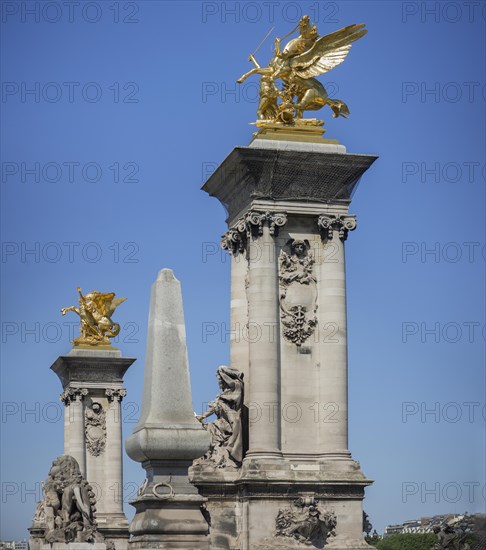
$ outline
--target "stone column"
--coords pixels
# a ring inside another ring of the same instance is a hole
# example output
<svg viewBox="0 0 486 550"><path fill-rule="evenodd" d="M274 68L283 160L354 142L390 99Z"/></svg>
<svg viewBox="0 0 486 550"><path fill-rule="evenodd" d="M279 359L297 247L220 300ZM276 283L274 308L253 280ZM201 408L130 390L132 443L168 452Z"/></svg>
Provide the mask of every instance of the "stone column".
<svg viewBox="0 0 486 550"><path fill-rule="evenodd" d="M248 304L246 288L248 271L248 263L244 253L232 254L231 281L231 292L230 319L232 332L230 342L230 364L244 373L246 384L249 380L249 343L247 331L248 317Z"/></svg>
<svg viewBox="0 0 486 550"><path fill-rule="evenodd" d="M279 335L279 303L277 255L274 237L279 227L286 223L286 214L251 212L246 215L250 240L249 245L249 279L248 296L249 338L251 342L249 353L250 369L252 373L248 384L251 401L250 406L249 445L248 458L269 458L281 456L280 433L280 423L281 417L280 400Z"/></svg>
<svg viewBox="0 0 486 550"><path fill-rule="evenodd" d="M64 404L64 454L70 455L70 436L69 432L70 424L70 418L71 412L69 399L63 399L63 395L61 393L61 400Z"/></svg>
<svg viewBox="0 0 486 550"><path fill-rule="evenodd" d="M326 336L320 339L321 374L319 414L323 418L319 423L319 451L325 455L335 457L349 457L348 444L348 390L346 280L344 245L348 232L356 228L356 220L354 216L344 216L325 214L318 217L317 224L322 237L318 294L319 298L318 314L320 330Z"/></svg>
<svg viewBox="0 0 486 550"><path fill-rule="evenodd" d="M247 231L245 219L241 219L236 225L226 232L221 241L222 248L228 252L231 258L231 284L230 307L230 365L244 373L245 384L249 383L250 370L249 365L248 311L248 303L247 288L249 280L249 268L247 242ZM245 402L246 406L248 397L245 393Z"/></svg>
<svg viewBox="0 0 486 550"><path fill-rule="evenodd" d="M86 459L85 436L84 413L84 405L83 401L88 392L86 388L69 388L63 391L61 395L61 399L65 404L65 429L67 426L67 435L64 433L64 454L68 454L74 457L79 464L82 475L86 478Z"/></svg>
<svg viewBox="0 0 486 550"><path fill-rule="evenodd" d="M78 462L82 475L86 477L86 453L84 441L85 441L84 424L84 418L83 395L78 393L70 405L72 409L72 423L70 431L70 453Z"/></svg>
<svg viewBox="0 0 486 550"><path fill-rule="evenodd" d="M123 464L122 431L121 402L126 393L126 389L106 389L105 392L108 400L109 406L106 419L106 436L108 444L106 450L104 465L104 472L106 480L105 485L109 491L109 497L105 502L105 509L106 513L114 517L116 516L124 522L127 522L123 510Z"/></svg>

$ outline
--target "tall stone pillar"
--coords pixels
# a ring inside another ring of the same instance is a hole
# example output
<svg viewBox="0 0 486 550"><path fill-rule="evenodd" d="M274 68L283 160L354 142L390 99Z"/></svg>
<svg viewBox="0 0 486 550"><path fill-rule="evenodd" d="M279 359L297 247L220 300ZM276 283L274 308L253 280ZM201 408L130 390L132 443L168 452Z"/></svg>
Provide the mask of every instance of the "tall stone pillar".
<svg viewBox="0 0 486 550"><path fill-rule="evenodd" d="M274 238L278 227L284 225L286 219L285 215L258 213L248 214L247 220L249 235L248 249L249 253L248 316L249 360L249 371L254 364L259 366L258 375L252 376L247 384L250 399L249 406L249 421L250 425L248 457L256 458L261 457L269 458L281 456L280 445L280 381L279 358L279 339L275 330L278 311L278 271Z"/></svg>
<svg viewBox="0 0 486 550"><path fill-rule="evenodd" d="M318 217L317 222L320 238L319 254L323 258L318 263L319 296L318 319L321 335L319 342L319 354L326 367L320 370L320 403L325 404L318 413L327 421L319 423L319 450L324 457L329 456L348 458L350 454L348 448L348 390L346 280L344 247L349 232L356 228L356 216L323 214Z"/></svg>
<svg viewBox="0 0 486 550"><path fill-rule="evenodd" d="M344 146L324 140L292 141L287 135L277 140L269 133L255 137L249 147L237 147L222 163L202 188L220 200L228 212L228 230L221 244L233 255L246 255L247 262L236 266L233 259L231 298L232 318L248 324L248 347L231 340L232 365L245 373L245 402L250 409L249 448L238 472L214 472L205 476L195 470L194 483L209 500L208 509L214 519L211 537L244 550L262 550L299 547L300 542L284 524L307 517L319 517L326 533L318 544L337 550L355 550L368 548L362 534L362 503L365 487L371 483L363 474L348 449L348 389L346 283L344 243L349 232L356 227L355 217L349 214L349 205L360 178L375 160L374 156L348 154ZM307 539L308 544L317 544L316 532ZM252 329L260 331L260 338L252 338Z"/></svg>
<svg viewBox="0 0 486 550"><path fill-rule="evenodd" d="M222 247L227 250L231 257L231 279L232 283L231 287L230 310L230 361L232 365L241 366L243 372L247 383L249 380L249 373L247 368L249 364L249 337L247 323L248 300L247 293L241 295L241 288L246 288L247 284L248 258L244 246L237 231L232 235L236 242L231 242L230 238L222 242Z"/></svg>
<svg viewBox="0 0 486 550"><path fill-rule="evenodd" d="M65 405L65 443L64 454L69 454L75 458L79 464L82 475L86 477L86 456L85 435L84 412L84 399L88 392L87 388L73 387L68 387L63 392L60 397Z"/></svg>
<svg viewBox="0 0 486 550"><path fill-rule="evenodd" d="M109 518L111 523L117 523L126 527L126 517L123 510L123 455L122 414L121 403L126 394L126 390L118 388L109 388L105 390L107 410L106 419L106 437L107 443L103 469L104 475L104 485L110 497L105 502L105 512Z"/></svg>
<svg viewBox="0 0 486 550"><path fill-rule="evenodd" d="M115 348L107 349L87 349L74 347L66 356L59 357L51 368L60 378L63 389L61 400L65 403L64 440L64 453L72 456L78 461L81 472L92 486L96 496L96 517L99 531L103 534L106 540L114 543L116 550L123 550L127 548L129 535L128 530L128 522L123 510L122 441L122 422L120 402L127 392L123 387L123 376L135 359L122 357L121 352Z"/></svg>

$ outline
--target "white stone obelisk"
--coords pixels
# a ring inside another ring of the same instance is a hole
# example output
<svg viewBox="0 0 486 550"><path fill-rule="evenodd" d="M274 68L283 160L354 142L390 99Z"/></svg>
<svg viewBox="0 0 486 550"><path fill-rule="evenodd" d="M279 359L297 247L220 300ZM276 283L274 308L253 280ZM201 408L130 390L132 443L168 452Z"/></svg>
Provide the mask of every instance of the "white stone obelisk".
<svg viewBox="0 0 486 550"><path fill-rule="evenodd" d="M147 477L137 498L131 502L137 510L130 527L130 549L156 548L201 550L208 548L208 524L202 513L201 508L205 501L188 479L188 469L193 460L203 455L209 447L209 435L195 418L192 403L181 287L171 270L162 269L152 287L148 329L146 363L141 417L133 433L126 441L126 452L133 460L141 462Z"/></svg>

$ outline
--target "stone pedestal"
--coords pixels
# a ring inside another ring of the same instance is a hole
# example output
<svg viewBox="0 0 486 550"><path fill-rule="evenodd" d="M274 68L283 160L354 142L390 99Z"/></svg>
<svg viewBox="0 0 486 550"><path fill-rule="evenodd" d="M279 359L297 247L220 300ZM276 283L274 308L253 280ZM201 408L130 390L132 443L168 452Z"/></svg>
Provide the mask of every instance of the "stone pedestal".
<svg viewBox="0 0 486 550"><path fill-rule="evenodd" d="M118 349L92 349L74 348L65 356L59 357L51 368L60 378L63 388L61 399L65 405L64 440L64 454L72 456L78 461L82 474L92 486L96 496L96 516L99 530L109 542L114 542L117 550L122 550L128 546L128 522L123 510L122 435L122 421L121 402L127 391L123 387L123 376L135 359L123 357Z"/></svg>
<svg viewBox="0 0 486 550"><path fill-rule="evenodd" d="M353 550L369 548L362 535L362 501L365 487L371 483L362 473L348 450L346 281L344 245L348 232L356 228L356 217L348 213L351 197L362 175L375 160L375 156L347 154L342 144L311 144L257 139L248 147L235 148L202 188L220 200L227 210L229 231L223 236L222 246L232 255L231 296L231 365L245 373L245 403L249 418L249 447L240 470L229 474L216 471L210 475L198 468L193 469L193 481L208 500L208 510L215 518L211 528L211 549L236 548L240 550L255 550L267 548L301 548L304 540L287 529L279 528L279 517L335 517L336 527L321 542L315 533L305 542L316 547Z"/></svg>
<svg viewBox="0 0 486 550"><path fill-rule="evenodd" d="M54 543L52 544L45 544L40 548L43 550L107 550L106 544L102 543Z"/></svg>
<svg viewBox="0 0 486 550"><path fill-rule="evenodd" d="M206 501L188 479L188 469L193 460L203 455L209 446L209 436L195 418L192 405L181 289L171 270L165 269L160 271L157 279L152 286L148 331L142 410L139 422L126 442L126 451L131 458L141 463L146 472L146 479L136 499L130 502L137 510L130 526L131 539L129 545L131 549L162 549L207 550L209 525L204 515Z"/></svg>

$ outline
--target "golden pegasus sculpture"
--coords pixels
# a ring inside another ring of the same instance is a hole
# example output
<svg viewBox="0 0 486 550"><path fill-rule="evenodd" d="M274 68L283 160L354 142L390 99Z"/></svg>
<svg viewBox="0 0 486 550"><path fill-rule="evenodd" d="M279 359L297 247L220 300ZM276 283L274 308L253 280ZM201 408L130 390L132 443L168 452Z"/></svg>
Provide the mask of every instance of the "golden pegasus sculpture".
<svg viewBox="0 0 486 550"><path fill-rule="evenodd" d="M115 299L115 293L102 293L95 290L83 296L81 290L78 286L77 290L79 295L78 299L79 307L71 306L60 309L63 316L68 312L73 310L80 318L80 336L72 341L74 346L111 346L109 338L113 338L119 334L120 330L120 325L112 321L111 317L118 306L126 300L126 298L119 298Z"/></svg>
<svg viewBox="0 0 486 550"><path fill-rule="evenodd" d="M343 100L329 98L325 87L315 77L328 72L343 62L350 50L351 44L368 33L364 24L354 24L325 36L319 37L316 26L311 24L309 16L305 15L301 19L297 27L284 38L299 29L299 36L291 40L281 49L281 38L275 38L274 54L267 67L261 67L254 56L267 37L263 41L254 53L248 57L255 67L240 77L237 82L241 84L250 76L257 74L261 76L259 92L258 119L256 126L263 127L278 125L291 126L322 126L323 122L316 119L304 119L302 114L306 111L318 110L328 104L333 111L333 117L342 116L346 118L349 114L349 108ZM276 82L279 78L283 82L280 90Z"/></svg>

